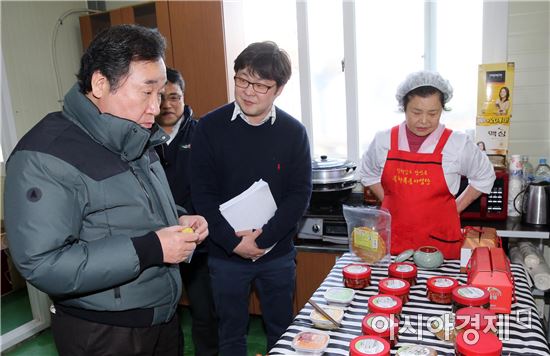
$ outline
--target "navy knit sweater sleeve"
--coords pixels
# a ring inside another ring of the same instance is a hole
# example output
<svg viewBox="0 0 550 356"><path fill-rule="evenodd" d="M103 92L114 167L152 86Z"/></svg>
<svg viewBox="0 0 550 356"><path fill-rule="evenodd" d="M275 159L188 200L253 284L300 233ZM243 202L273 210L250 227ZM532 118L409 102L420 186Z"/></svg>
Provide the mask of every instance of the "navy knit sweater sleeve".
<svg viewBox="0 0 550 356"><path fill-rule="evenodd" d="M193 138L191 157L191 188L193 204L198 213L206 218L209 224L211 246L210 252L212 256L221 257L250 262L239 257L233 251L240 241L235 232L219 212L219 205L244 191L257 180L262 179L268 183L277 205L277 211L267 224L262 227L263 231L256 241L259 248L266 248L277 243L274 249L258 261L266 261L287 253L293 249L293 238L297 230L297 224L307 207L311 193L311 158L307 134L303 125L282 110L277 109L277 118L273 126L269 120L260 126L251 126L240 118L230 121L235 104L229 104L208 114L200 120Z"/></svg>

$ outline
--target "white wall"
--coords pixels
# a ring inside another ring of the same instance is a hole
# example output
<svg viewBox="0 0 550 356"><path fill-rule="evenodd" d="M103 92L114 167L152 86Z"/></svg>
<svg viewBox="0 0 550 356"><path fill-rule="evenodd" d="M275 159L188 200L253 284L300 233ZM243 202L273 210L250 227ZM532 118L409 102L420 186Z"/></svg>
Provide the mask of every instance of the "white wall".
<svg viewBox="0 0 550 356"><path fill-rule="evenodd" d="M106 7L106 11L108 11L119 8L124 7L131 6L142 3L146 2L150 2L152 0L130 0L116 1L110 0L105 2Z"/></svg>
<svg viewBox="0 0 550 356"><path fill-rule="evenodd" d="M2 47L11 97L17 135L18 139L49 112L61 110L57 99L57 87L50 53L52 38L52 32L58 18L67 10L86 7L86 1L1 1L1 23ZM57 48L60 75L63 92L67 91L75 81L75 75L78 71L81 52L81 42L78 15L72 15L65 20L58 33Z"/></svg>
<svg viewBox="0 0 550 356"><path fill-rule="evenodd" d="M86 7L86 1L37 1L33 2L21 1L1 1L2 48L4 53L16 125L17 136L20 137L48 112L59 110L56 96L57 92L50 53L52 31L58 17L67 10ZM514 61L516 65L516 77L515 94L509 148L512 153L529 154L533 163L542 155L550 156L550 67L549 11L550 1L513 1L508 4L506 56L502 61ZM75 81L75 74L78 69L81 52L80 33L78 22L78 15L70 15L60 28L57 44L62 89L65 93ZM107 1L108 9L135 4L143 1ZM489 44L492 38L485 38ZM498 33L489 36L497 37Z"/></svg>
<svg viewBox="0 0 550 356"><path fill-rule="evenodd" d="M508 26L507 61L515 62L515 90L510 131L509 152L516 154L526 154L530 156L531 163L536 166L539 156L550 158L550 1L511 1L509 5Z"/></svg>

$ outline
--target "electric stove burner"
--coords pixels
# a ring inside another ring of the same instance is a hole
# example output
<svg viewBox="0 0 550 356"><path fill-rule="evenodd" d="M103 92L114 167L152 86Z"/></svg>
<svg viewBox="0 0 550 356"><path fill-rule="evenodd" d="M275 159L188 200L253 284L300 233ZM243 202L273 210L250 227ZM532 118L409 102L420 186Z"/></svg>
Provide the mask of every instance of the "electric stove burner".
<svg viewBox="0 0 550 356"><path fill-rule="evenodd" d="M347 225L343 213L343 204L347 205L358 206L363 205L363 194L351 194L349 198L342 204L312 204L305 213L301 221L298 233L298 238L307 239L316 239L339 244L348 244L348 238Z"/></svg>

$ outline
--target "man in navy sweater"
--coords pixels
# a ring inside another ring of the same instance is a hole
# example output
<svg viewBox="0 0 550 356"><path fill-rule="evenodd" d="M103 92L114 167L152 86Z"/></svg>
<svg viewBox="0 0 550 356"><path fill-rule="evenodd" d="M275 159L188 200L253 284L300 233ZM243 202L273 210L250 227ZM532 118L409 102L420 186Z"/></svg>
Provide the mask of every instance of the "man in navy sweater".
<svg viewBox="0 0 550 356"><path fill-rule="evenodd" d="M154 119L170 137L167 142L155 147L165 171L170 188L176 204L186 209L187 213L192 214L194 210L191 200L189 172L189 161L191 146L191 141L197 122L193 117L193 112L190 106L185 104L184 96L185 88L185 82L181 73L174 69L166 68L167 83L161 96L160 114ZM192 322L192 335L196 356L213 356L218 354L217 331L217 322L211 289L207 260L207 241L203 241L195 250L190 263L180 263L180 269L183 285L188 298Z"/></svg>
<svg viewBox="0 0 550 356"><path fill-rule="evenodd" d="M307 207L311 193L311 158L307 134L303 125L291 116L272 104L281 93L291 74L291 65L288 55L273 42L252 43L235 59L235 102L221 107L200 119L192 141L191 164L191 193L195 210L207 219L210 229L209 266L214 299L219 320L219 354L232 356L247 355L246 340L248 321L249 290L254 285L259 297L266 329L268 351L292 322L295 284L295 250L293 242L299 220ZM219 212L219 205L240 194L260 178L268 183L277 206L274 216L261 228L247 231L235 231ZM266 253L266 249L274 245L273 249Z"/></svg>

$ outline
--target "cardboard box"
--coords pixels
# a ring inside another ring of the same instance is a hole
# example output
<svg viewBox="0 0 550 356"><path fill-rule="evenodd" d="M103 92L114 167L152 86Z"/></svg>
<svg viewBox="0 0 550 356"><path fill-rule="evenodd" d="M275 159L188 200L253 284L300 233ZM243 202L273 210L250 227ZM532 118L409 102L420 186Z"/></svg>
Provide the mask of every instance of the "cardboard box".
<svg viewBox="0 0 550 356"><path fill-rule="evenodd" d="M508 259L502 248L476 247L474 251L467 268L468 278L468 283L478 287L486 289L490 295L490 309L496 313L510 314L511 310L511 305L514 298L514 287L513 278Z"/></svg>
<svg viewBox="0 0 550 356"><path fill-rule="evenodd" d="M497 234L496 229L487 227L476 227L468 226L464 228L463 236L464 234L464 241L461 250L460 264L461 268L461 272L466 272L466 268L474 249L477 247L501 247L501 239Z"/></svg>

